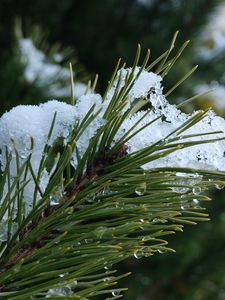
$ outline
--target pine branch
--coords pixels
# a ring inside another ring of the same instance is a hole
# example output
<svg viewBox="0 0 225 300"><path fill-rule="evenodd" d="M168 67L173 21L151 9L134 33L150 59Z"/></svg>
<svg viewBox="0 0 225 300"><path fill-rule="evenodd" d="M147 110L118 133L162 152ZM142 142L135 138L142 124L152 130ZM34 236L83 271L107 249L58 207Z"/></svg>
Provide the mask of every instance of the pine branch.
<svg viewBox="0 0 225 300"><path fill-rule="evenodd" d="M1 220L5 222L6 238L0 243L0 296L4 299L29 299L60 298L89 299L111 293L114 299L119 299L124 288L114 288L118 279L129 274L115 275L111 267L129 257L139 258L174 250L168 247L165 236L181 231L184 224L195 224L200 221L207 221L208 217L200 203L210 199L203 193L216 186L224 186L225 173L209 167L205 162L204 169L173 165L162 167L153 164L169 158L178 152L195 147L223 143L224 132L220 130L212 130L209 124L214 122L210 112L197 112L191 116L186 116L182 122L159 138L136 149L132 141L140 142L141 134L146 134L158 124L172 124L172 119L165 115L167 110L174 109L179 116L181 112L167 105L164 96L160 94L156 74L151 74L157 83L155 87L143 87L143 78L154 64L148 65L149 50L139 68L140 46L138 46L133 68L126 70L118 63L102 101L98 107L98 94L83 95L74 106L53 103L48 105L56 105L71 115L82 109L83 101L94 98L96 102L89 106L83 117L70 124L64 119L60 124L61 111L57 108L49 125L49 132L45 134L45 143L40 154L34 139L29 141L30 146L25 155L17 148L20 140L9 141L8 148L2 147L2 172L0 187L1 201L0 212ZM173 47L158 59L159 70L165 75L170 68L169 61L173 64L185 47L183 45L171 61L169 55ZM30 210L25 207L28 187L31 181L32 205ZM85 148L79 143L92 127L96 126ZM146 112L140 111L149 98L153 106ZM47 173L49 177L47 186L43 188L42 180ZM124 124L132 121L131 125L122 131ZM39 157L39 166L33 164L38 162L32 158ZM68 134L64 135L65 127L70 129ZM202 124L207 127L199 132ZM141 92L136 86L141 83ZM155 100L162 101L159 107ZM148 119L151 114L155 116Z"/></svg>

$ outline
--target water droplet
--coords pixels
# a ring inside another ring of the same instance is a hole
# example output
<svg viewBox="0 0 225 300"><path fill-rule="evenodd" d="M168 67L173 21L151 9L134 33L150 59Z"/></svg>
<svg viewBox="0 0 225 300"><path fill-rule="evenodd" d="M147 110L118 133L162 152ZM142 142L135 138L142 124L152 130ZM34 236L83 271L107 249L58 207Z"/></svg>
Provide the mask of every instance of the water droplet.
<svg viewBox="0 0 225 300"><path fill-rule="evenodd" d="M165 250L160 249L156 250L158 251L158 253L162 254L166 252Z"/></svg>
<svg viewBox="0 0 225 300"><path fill-rule="evenodd" d="M182 210L186 210L190 208L190 204L186 201L181 201L181 208Z"/></svg>
<svg viewBox="0 0 225 300"><path fill-rule="evenodd" d="M142 241L148 241L154 238L147 236L143 236Z"/></svg>
<svg viewBox="0 0 225 300"><path fill-rule="evenodd" d="M224 185L220 185L218 184L214 186L219 190L223 189L224 187Z"/></svg>
<svg viewBox="0 0 225 300"><path fill-rule="evenodd" d="M56 206L60 203L59 202L55 200L51 195L50 197L50 205L52 206Z"/></svg>
<svg viewBox="0 0 225 300"><path fill-rule="evenodd" d="M165 223L168 221L166 219L162 218L154 218L152 221L153 224L160 223Z"/></svg>
<svg viewBox="0 0 225 300"><path fill-rule="evenodd" d="M112 281L117 279L113 276L107 276L109 277L106 277L102 280L105 282L107 282Z"/></svg>
<svg viewBox="0 0 225 300"><path fill-rule="evenodd" d="M93 203L95 200L95 194L94 193L90 193L87 198L86 201L89 203Z"/></svg>
<svg viewBox="0 0 225 300"><path fill-rule="evenodd" d="M188 192L189 189L184 187L173 187L171 188L173 192L183 194L187 192Z"/></svg>
<svg viewBox="0 0 225 300"><path fill-rule="evenodd" d="M146 187L147 189L145 181L144 183L141 183L137 188L136 186L135 193L139 196L145 195L144 194L146 191Z"/></svg>
<svg viewBox="0 0 225 300"><path fill-rule="evenodd" d="M110 269L112 266L112 264L108 263L109 264L105 264L104 269L106 270L110 270Z"/></svg>
<svg viewBox="0 0 225 300"><path fill-rule="evenodd" d="M136 250L134 253L134 257L137 259L139 259L143 257L143 251L141 250Z"/></svg>
<svg viewBox="0 0 225 300"><path fill-rule="evenodd" d="M157 218L153 218L152 221L152 223L158 223L159 221L159 219Z"/></svg>
<svg viewBox="0 0 225 300"><path fill-rule="evenodd" d="M69 296L73 294L73 293L70 287L62 287L64 288L60 288L62 289L62 293L67 296Z"/></svg>
<svg viewBox="0 0 225 300"><path fill-rule="evenodd" d="M110 193L110 189L108 187L104 187L103 191L102 192L103 195L108 195Z"/></svg>
<svg viewBox="0 0 225 300"><path fill-rule="evenodd" d="M58 276L62 278L63 277L69 274L68 271L67 273L61 274Z"/></svg>
<svg viewBox="0 0 225 300"><path fill-rule="evenodd" d="M55 206L59 204L60 199L62 198L63 192L63 188L62 186L58 186L50 196L49 199L50 197L50 204L51 206Z"/></svg>
<svg viewBox="0 0 225 300"><path fill-rule="evenodd" d="M199 204L199 200L197 199L193 199L193 201L195 204Z"/></svg>
<svg viewBox="0 0 225 300"><path fill-rule="evenodd" d="M111 278L109 277L107 277L102 280L105 282L107 282L111 280Z"/></svg>
<svg viewBox="0 0 225 300"><path fill-rule="evenodd" d="M194 186L192 190L193 194L195 195L199 195L201 192L201 187L195 186Z"/></svg>
<svg viewBox="0 0 225 300"><path fill-rule="evenodd" d="M54 288L49 290L46 296L46 298L51 298L53 296L72 296L73 294L73 293L70 287L63 287L61 288Z"/></svg>
<svg viewBox="0 0 225 300"><path fill-rule="evenodd" d="M154 218L152 221L152 223L160 223L160 219L158 218Z"/></svg>
<svg viewBox="0 0 225 300"><path fill-rule="evenodd" d="M139 196L143 195L144 194L144 190L139 187L135 189L135 193Z"/></svg>
<svg viewBox="0 0 225 300"><path fill-rule="evenodd" d="M112 293L113 296L119 296L120 294L120 290L113 290Z"/></svg>

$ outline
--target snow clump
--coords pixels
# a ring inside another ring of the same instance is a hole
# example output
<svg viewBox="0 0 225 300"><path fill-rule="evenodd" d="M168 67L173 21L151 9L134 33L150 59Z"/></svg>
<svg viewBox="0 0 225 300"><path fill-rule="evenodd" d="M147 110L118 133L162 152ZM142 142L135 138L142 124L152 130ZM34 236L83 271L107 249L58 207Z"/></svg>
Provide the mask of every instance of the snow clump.
<svg viewBox="0 0 225 300"><path fill-rule="evenodd" d="M47 86L47 90L49 95L53 95L59 97L57 98L68 97L70 94L70 78L71 76L69 68L62 67L59 63L64 59L60 53L56 53L53 57L54 62L49 62L45 54L41 50L37 49L32 40L28 38L21 38L19 41L19 48L21 55L21 61L25 68L24 71L24 80L30 84L34 83L38 86L43 88ZM78 82L74 84L74 94L77 99L79 97L87 92L87 85L83 83Z"/></svg>
<svg viewBox="0 0 225 300"><path fill-rule="evenodd" d="M12 155L12 160L10 166L11 183L17 175L17 154L18 152L20 165L30 157L33 173L37 176L45 145L53 146L54 141L60 138L65 146L69 142L71 132L78 122L83 120L90 108L94 106L94 112L100 111L95 118L79 137L76 145L80 156L83 156L92 138L96 133L107 121L104 117L106 111L116 91L124 90L126 75L132 73L131 69L121 69L104 101L100 94L92 93L80 96L74 106L54 100L36 106L26 105L20 105L5 113L0 119L0 161L2 173L6 167L7 148ZM177 137L176 132L184 123L200 112L195 112L191 115L185 114L173 105L169 104L163 92L162 78L154 73L143 70L128 92L123 110L125 111L140 99L145 99L149 102L151 107L146 115L135 128L131 130L131 134L145 125L152 123L139 132L126 142L130 154L163 140L169 142L169 138ZM150 159L142 168L149 169L162 167L189 168L225 171L225 141L221 140L212 143L202 144L180 149L170 154L155 160ZM225 126L225 120L215 115L214 111L209 111L202 120L178 135L180 144L190 141L201 141L213 138L224 138ZM114 143L120 139L124 134L133 127L135 123L143 117L146 112L141 110L127 117L117 132ZM32 209L35 184L31 172L27 172L27 177L30 181L24 189L24 201L27 214ZM40 189L44 192L51 176L51 171L45 169L42 173L40 180ZM57 116L50 140L47 138L55 112ZM74 151L70 164L76 169L77 165L77 155ZM211 135L206 135L195 137L186 135L203 134L217 131L222 132ZM137 67L134 71L134 77L138 75L141 68ZM3 197L8 191L6 184ZM38 192L37 201L42 197ZM7 214L4 215L3 221L7 219Z"/></svg>

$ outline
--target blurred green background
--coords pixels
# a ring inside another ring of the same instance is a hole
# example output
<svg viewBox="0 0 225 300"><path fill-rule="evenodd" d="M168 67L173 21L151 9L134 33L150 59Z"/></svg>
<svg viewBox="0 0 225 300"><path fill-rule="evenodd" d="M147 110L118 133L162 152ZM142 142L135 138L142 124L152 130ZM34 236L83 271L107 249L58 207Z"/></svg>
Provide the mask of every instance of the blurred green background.
<svg viewBox="0 0 225 300"><path fill-rule="evenodd" d="M177 47L188 39L192 40L188 48L170 72L164 84L166 91L192 68L195 64L199 64L199 70L172 94L169 99L173 103L182 101L195 94L213 88L214 92L195 101L195 108L206 108L212 106L218 114L225 116L225 1L218 0L76 0L53 1L39 0L33 1L23 0L0 0L0 114L18 104L34 104L54 98L68 100L70 82L69 78L68 63L73 63L76 80L78 84L75 90L78 96L80 90L85 89L88 79L94 79L95 74L99 73L98 91L103 91L109 79L117 59L121 57L131 66L138 42L142 45L143 53L150 46L152 61L167 49L176 30L180 30ZM181 300L214 300L225 299L225 204L223 191L215 191L212 196L214 201L208 204L207 208L213 221L198 226L185 228L185 232L170 238L170 246L176 248L177 254L160 254L148 259L138 260L133 259L119 266L120 272L133 270L133 274L120 284L129 287L129 291L125 294L124 299L135 300ZM187 111L194 108L190 106L185 108Z"/></svg>

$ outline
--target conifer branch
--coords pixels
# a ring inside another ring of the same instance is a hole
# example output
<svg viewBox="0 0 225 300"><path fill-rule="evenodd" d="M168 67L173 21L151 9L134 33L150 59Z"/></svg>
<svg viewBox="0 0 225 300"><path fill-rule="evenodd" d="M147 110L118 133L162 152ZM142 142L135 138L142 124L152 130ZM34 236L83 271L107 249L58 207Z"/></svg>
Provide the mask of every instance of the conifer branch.
<svg viewBox="0 0 225 300"><path fill-rule="evenodd" d="M216 127L217 117L211 112L197 112L190 116L184 114L167 102L160 86L161 77L148 71L155 63L148 64L149 50L139 68L140 45L132 69L119 69L119 61L103 99L97 94L85 94L73 105L52 101L40 106L43 115L47 114L47 121L43 118L42 122L48 124L49 132L44 135L42 148L29 140L30 147L23 153L24 148L20 148L20 137L16 136L14 141L5 136L2 137L8 148L1 147L2 171L0 186L1 201L0 216L5 223L6 237L0 244L0 297L13 300L55 298L91 299L103 294L112 294L114 299L118 299L124 288L113 288L118 279L130 274L115 275L111 267L129 257L139 258L174 250L169 247L164 237L177 231L182 231L183 225L209 220L200 202L210 200L203 192L216 186L220 188L225 185L225 172L216 167L210 168L211 158L203 155L200 148L215 143L223 150L224 132ZM174 41L169 50L157 60L158 70L166 73L170 68L168 62ZM177 166L178 152L185 158L187 149L193 149L196 160L194 165L189 161ZM152 106L147 112L141 110L148 100ZM165 131L156 139L158 126L162 126ZM3 129L7 123L7 113L0 121ZM174 62L183 50L183 45L171 62ZM88 106L84 114L81 110L86 101ZM204 159L204 164L196 163ZM67 119L72 115L75 119ZM223 159L219 151L219 159Z"/></svg>

